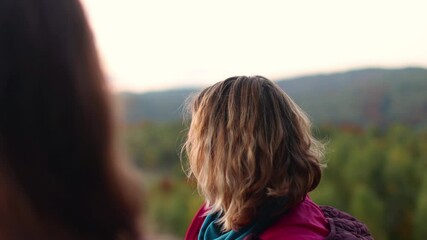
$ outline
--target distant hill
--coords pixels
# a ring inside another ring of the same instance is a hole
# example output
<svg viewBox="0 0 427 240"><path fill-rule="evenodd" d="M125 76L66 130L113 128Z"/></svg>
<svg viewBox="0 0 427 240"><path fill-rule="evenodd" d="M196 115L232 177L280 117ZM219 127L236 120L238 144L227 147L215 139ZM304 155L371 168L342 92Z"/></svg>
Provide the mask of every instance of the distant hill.
<svg viewBox="0 0 427 240"><path fill-rule="evenodd" d="M199 89L193 88L195 89L180 89L155 92L151 92L139 94L129 93L121 93L118 95L119 101L123 104L125 113L125 121L128 123L137 123L143 121L157 121L164 122L182 119L183 113L183 104L190 95L192 93L196 93Z"/></svg>
<svg viewBox="0 0 427 240"><path fill-rule="evenodd" d="M408 124L417 127L427 127L427 69L421 68L387 69L373 69L362 69L330 74L314 75L276 81L278 85L300 105L310 116L316 124L351 124L363 127L370 126L386 126L396 123ZM182 89L138 94L122 93L118 95L124 105L125 111L125 122L130 123L135 123L143 121L170 121L182 119L183 112L182 106L185 100L190 94L199 91L195 89Z"/></svg>

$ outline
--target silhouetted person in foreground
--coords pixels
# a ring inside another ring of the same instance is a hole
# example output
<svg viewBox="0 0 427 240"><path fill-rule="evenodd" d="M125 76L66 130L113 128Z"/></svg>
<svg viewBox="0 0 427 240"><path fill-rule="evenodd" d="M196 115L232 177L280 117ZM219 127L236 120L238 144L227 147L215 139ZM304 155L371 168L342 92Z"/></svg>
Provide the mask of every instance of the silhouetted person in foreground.
<svg viewBox="0 0 427 240"><path fill-rule="evenodd" d="M242 76L229 78L205 89L190 102L192 119L185 147L189 162L189 174L196 179L200 192L206 201L194 218L186 234L185 240L246 239L298 240L349 239L372 239L365 225L350 216L331 207L320 207L311 200L307 194L316 188L320 181L323 155L323 145L312 136L310 122L306 115L276 84L261 76L248 77Z"/></svg>
<svg viewBox="0 0 427 240"><path fill-rule="evenodd" d="M92 34L79 1L75 0L0 0L0 239L56 239L140 239L139 226L139 206L137 182L128 164L119 157L115 142L114 124L109 102L108 89L99 62Z"/></svg>

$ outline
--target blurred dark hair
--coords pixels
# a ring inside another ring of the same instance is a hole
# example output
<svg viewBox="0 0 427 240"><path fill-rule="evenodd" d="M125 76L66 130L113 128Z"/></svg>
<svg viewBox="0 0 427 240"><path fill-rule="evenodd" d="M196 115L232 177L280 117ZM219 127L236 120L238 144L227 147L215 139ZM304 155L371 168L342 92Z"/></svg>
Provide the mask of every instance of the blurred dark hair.
<svg viewBox="0 0 427 240"><path fill-rule="evenodd" d="M117 156L114 141L114 126L109 101L108 91L95 48L93 37L80 3L76 0L0 0L0 239L137 239L137 220L139 212L135 193L129 194L130 183ZM1 235L6 232L7 237Z"/></svg>

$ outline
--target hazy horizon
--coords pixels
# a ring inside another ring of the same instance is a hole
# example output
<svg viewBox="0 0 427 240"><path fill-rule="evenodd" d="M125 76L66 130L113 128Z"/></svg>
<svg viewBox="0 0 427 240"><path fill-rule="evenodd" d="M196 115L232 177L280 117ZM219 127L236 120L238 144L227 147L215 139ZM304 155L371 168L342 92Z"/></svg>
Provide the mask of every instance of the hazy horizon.
<svg viewBox="0 0 427 240"><path fill-rule="evenodd" d="M388 67L384 66L371 66L359 67L348 69L338 70L334 71L314 72L308 72L305 74L300 74L274 78L269 79L275 81L285 81L292 80L305 77L309 77L323 75L337 74L341 73L345 73L353 71L372 69L379 69L392 70L412 68L421 68L427 70L427 66L411 65L405 66ZM125 90L113 89L113 93L123 93L140 94L156 92L164 92L176 90L181 90L199 88L207 87L210 83L209 84L197 85L199 84L180 85L163 88L158 89L144 90L140 91L136 89ZM219 79L218 81L226 80L224 79Z"/></svg>
<svg viewBox="0 0 427 240"><path fill-rule="evenodd" d="M367 67L396 68L411 66L427 66L427 20L423 10L427 8L427 2L418 0L374 1L365 0L353 1L328 0L316 2L306 0L296 1L270 1L256 2L239 0L233 1L220 0L213 2L205 2L194 0L177 1L104 0L82 0L94 31L103 64L114 91L146 92L191 86L205 86L234 75L263 75L273 80L313 74L339 72Z"/></svg>

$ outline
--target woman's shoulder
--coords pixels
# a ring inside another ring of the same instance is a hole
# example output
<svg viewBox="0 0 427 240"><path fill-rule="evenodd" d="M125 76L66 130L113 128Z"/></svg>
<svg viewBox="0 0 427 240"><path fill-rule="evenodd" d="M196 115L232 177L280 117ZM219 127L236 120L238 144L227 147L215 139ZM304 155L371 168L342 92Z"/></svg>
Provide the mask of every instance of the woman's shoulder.
<svg viewBox="0 0 427 240"><path fill-rule="evenodd" d="M308 196L307 198L288 213L283 215L279 220L258 237L258 239L267 240L271 239L280 240L336 240L373 240L373 239L366 225L361 222L354 217L347 213L330 206L319 206L312 201Z"/></svg>
<svg viewBox="0 0 427 240"><path fill-rule="evenodd" d="M281 217L270 227L262 233L259 237L261 239L292 240L302 239L311 240L323 240L329 235L330 231L328 221L323 214L322 209L307 196L305 199L286 214Z"/></svg>

